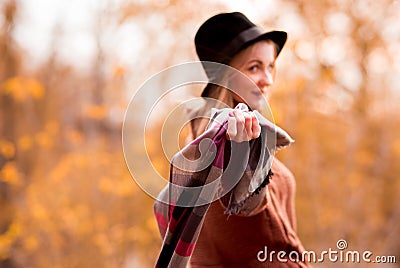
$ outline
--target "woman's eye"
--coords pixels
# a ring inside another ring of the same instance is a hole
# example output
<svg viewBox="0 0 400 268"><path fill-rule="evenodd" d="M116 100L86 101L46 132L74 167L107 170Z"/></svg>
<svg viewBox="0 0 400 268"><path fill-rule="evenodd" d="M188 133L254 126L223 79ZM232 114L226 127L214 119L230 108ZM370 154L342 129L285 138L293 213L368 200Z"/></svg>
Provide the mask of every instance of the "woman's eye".
<svg viewBox="0 0 400 268"><path fill-rule="evenodd" d="M256 65L252 65L254 66L249 67L249 71L253 72L257 70L258 70L258 66Z"/></svg>

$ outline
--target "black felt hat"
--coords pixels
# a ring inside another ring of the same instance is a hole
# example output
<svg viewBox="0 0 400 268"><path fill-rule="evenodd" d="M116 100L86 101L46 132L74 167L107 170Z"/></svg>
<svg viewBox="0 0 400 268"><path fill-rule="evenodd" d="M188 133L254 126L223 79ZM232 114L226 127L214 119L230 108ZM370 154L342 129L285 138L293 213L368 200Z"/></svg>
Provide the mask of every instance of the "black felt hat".
<svg viewBox="0 0 400 268"><path fill-rule="evenodd" d="M287 39L287 33L283 31L271 31L267 32L250 21L246 16L239 12L233 12L231 13L223 13L213 16L202 24L196 34L195 39L195 47L200 61L207 61L225 64L229 64L230 60L241 50L258 41L263 40L271 40L276 44L278 56ZM205 98L212 87L210 82L203 91L201 96ZM205 67L206 74L210 78L210 74Z"/></svg>

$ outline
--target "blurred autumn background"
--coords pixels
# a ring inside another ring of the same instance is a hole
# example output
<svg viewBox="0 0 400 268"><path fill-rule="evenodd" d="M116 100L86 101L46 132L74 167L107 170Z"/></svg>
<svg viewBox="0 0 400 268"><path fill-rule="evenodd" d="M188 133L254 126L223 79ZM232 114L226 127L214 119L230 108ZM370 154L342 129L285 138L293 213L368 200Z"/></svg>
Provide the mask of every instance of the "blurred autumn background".
<svg viewBox="0 0 400 268"><path fill-rule="evenodd" d="M151 267L157 256L161 242L152 212L153 200L137 186L126 167L122 149L121 132L124 113L132 95L147 78L169 66L197 59L193 43L194 33L204 20L218 12L240 10L266 29L283 29L289 33L289 41L278 61L277 82L272 90L271 106L277 123L288 131L297 140L293 146L280 152L278 156L295 174L297 181L297 210L299 234L306 248L320 252L329 248L336 249L337 239L346 239L351 250L370 250L376 255L396 255L397 263L378 267L400 267L400 134L400 3L396 0L357 0L195 1L175 0L151 1L104 0L100 1L1 0L0 9L0 267ZM158 133L162 123L154 123L148 149L156 167L162 174L168 174L168 164L164 159ZM334 267L328 263L314 267ZM335 267L352 265L337 263Z"/></svg>

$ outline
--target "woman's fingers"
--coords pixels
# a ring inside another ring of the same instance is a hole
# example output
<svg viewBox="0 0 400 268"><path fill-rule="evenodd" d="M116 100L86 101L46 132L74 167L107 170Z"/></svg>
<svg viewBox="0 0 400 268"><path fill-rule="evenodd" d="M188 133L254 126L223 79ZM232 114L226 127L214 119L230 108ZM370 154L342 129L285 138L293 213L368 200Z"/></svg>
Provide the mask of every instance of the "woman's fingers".
<svg viewBox="0 0 400 268"><path fill-rule="evenodd" d="M252 118L250 114L248 113L244 113L245 123L244 125L246 133L246 140L248 140L252 139L253 134L252 127Z"/></svg>
<svg viewBox="0 0 400 268"><path fill-rule="evenodd" d="M234 141L239 142L248 141L252 139L258 138L261 132L261 128L257 119L253 112L245 112L238 110L234 110L232 115L228 119L227 138Z"/></svg>
<svg viewBox="0 0 400 268"><path fill-rule="evenodd" d="M236 121L236 131L237 129L236 137L235 141L240 142L244 141L244 134L245 130L244 127L245 121L245 117L243 112L239 110L235 110L234 113L234 114Z"/></svg>
<svg viewBox="0 0 400 268"><path fill-rule="evenodd" d="M237 132L236 123L236 119L233 115L228 117L228 121L227 136L229 140L232 140L235 136L236 138Z"/></svg>
<svg viewBox="0 0 400 268"><path fill-rule="evenodd" d="M260 136L261 132L261 127L257 118L253 112L252 114L252 128L253 134L252 139L258 138Z"/></svg>

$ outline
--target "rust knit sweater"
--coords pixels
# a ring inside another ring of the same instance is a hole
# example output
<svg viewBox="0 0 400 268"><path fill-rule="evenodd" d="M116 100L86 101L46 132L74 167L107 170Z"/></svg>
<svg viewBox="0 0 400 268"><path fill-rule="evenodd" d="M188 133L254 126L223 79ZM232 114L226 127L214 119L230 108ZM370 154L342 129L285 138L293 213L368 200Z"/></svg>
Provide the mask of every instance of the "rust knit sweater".
<svg viewBox="0 0 400 268"><path fill-rule="evenodd" d="M191 268L212 267L290 267L309 267L303 262L292 262L287 258L290 252L295 251L301 254L304 249L296 233L296 221L294 205L295 181L291 172L279 161L275 158L272 167L273 176L267 189L261 193L262 200L249 217L232 215L228 216L224 214L225 208L220 200L213 202L208 211L191 260ZM264 251L260 256L265 257L265 251L270 257L271 251L275 251L271 262L269 258L264 261L259 261L257 256L260 251ZM279 261L276 254L280 251L286 251L286 262Z"/></svg>

